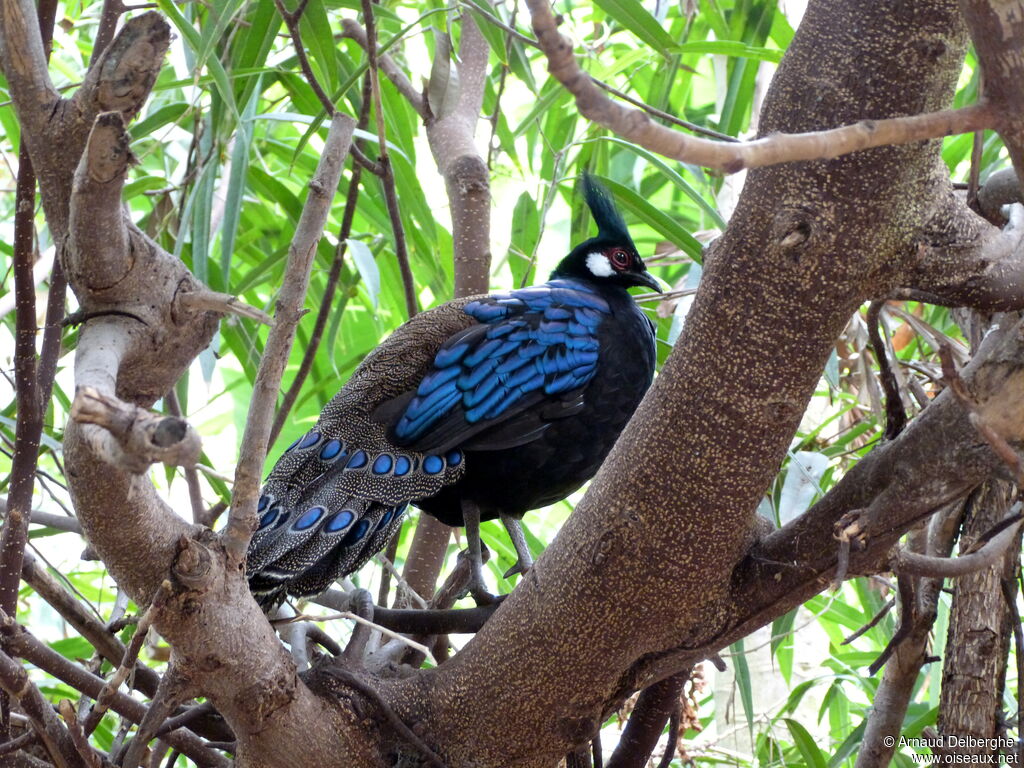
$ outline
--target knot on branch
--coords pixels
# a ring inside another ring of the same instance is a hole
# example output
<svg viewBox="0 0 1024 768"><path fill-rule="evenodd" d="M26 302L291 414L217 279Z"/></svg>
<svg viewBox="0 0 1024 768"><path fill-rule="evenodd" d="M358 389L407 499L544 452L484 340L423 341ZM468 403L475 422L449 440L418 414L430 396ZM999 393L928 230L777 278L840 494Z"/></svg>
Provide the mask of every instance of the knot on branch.
<svg viewBox="0 0 1024 768"><path fill-rule="evenodd" d="M178 541L178 551L171 568L172 574L179 583L188 589L198 591L205 589L213 579L214 571L214 555L208 546L184 534Z"/></svg>
<svg viewBox="0 0 1024 768"><path fill-rule="evenodd" d="M98 74L95 91L95 99L100 109L117 111L129 120L140 111L156 80L170 43L171 33L170 26L159 13L149 12L128 20L121 31L102 56L97 68Z"/></svg>
<svg viewBox="0 0 1024 768"><path fill-rule="evenodd" d="M142 474L154 463L161 462L171 466L193 467L201 452L201 441L197 434L185 420L152 413L132 404L124 402L113 396L104 394L92 387L82 387L76 392L71 411L71 418L81 423L94 425L103 429L87 431L94 451L109 464L135 474Z"/></svg>

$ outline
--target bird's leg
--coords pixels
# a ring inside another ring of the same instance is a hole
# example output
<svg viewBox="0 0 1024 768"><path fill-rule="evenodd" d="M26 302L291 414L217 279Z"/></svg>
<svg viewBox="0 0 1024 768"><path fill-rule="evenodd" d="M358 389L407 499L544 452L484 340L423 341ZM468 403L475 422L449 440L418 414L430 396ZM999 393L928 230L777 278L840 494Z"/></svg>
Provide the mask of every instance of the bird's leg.
<svg viewBox="0 0 1024 768"><path fill-rule="evenodd" d="M467 535L471 574L469 586L469 592L479 606L492 603L495 598L487 589L483 577L483 569L482 546L480 536L480 507L474 502L464 499L462 503L463 517Z"/></svg>
<svg viewBox="0 0 1024 768"><path fill-rule="evenodd" d="M504 513L500 513L500 518L505 527L517 554L517 563L505 573L503 577L508 578L517 573L525 575L533 565L533 560L523 532L520 520Z"/></svg>

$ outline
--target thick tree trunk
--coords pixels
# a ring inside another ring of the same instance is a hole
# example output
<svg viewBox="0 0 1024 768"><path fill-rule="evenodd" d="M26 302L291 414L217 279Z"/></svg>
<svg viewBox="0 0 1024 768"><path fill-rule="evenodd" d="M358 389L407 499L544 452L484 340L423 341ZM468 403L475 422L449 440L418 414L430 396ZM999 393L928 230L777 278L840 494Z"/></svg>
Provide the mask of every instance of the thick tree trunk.
<svg viewBox="0 0 1024 768"><path fill-rule="evenodd" d="M956 580L943 666L938 729L946 744L932 751L938 758L956 755L996 755L1002 751L995 739L1006 736L1006 721L1003 708L1003 691L1013 618L1000 583L1005 579L1013 579L1020 550L1020 536L1002 561L991 567ZM961 552L971 546L995 524L1007 517L1011 492L1006 483L991 482L972 495L961 541ZM977 739L977 743L956 741L966 737Z"/></svg>

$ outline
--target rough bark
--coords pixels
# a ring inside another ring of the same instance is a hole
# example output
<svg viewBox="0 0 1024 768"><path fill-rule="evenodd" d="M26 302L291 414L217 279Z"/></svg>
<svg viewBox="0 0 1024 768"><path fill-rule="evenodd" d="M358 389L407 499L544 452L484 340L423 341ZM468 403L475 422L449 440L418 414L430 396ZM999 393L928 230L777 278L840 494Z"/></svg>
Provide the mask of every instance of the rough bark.
<svg viewBox="0 0 1024 768"><path fill-rule="evenodd" d="M1019 535L1015 546L993 567L956 579L945 653L939 707L938 730L941 737L972 737L989 741L974 745L943 746L932 751L939 759L953 755L997 755L1000 751L994 739L1005 736L1005 719L1003 715L1003 690L1013 619L1001 586L1002 580L1014 577L1020 550ZM972 497L961 541L961 551L967 549L994 525L1007 517L1011 492L1006 483L989 483Z"/></svg>

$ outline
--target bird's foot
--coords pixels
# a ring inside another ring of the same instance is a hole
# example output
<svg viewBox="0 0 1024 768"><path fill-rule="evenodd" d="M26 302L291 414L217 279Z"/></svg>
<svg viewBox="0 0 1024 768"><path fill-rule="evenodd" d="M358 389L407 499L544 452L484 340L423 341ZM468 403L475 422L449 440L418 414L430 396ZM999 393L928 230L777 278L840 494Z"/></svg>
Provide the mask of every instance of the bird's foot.
<svg viewBox="0 0 1024 768"><path fill-rule="evenodd" d="M509 578L513 575L520 574L525 576L532 567L534 562L525 538L520 521L516 518L502 513L500 518L508 533L517 555L517 562L504 574L504 578Z"/></svg>
<svg viewBox="0 0 1024 768"><path fill-rule="evenodd" d="M471 583L468 589L468 593L470 594L478 606L484 606L493 604L498 599L497 596L488 591L485 584L481 581L480 583Z"/></svg>

